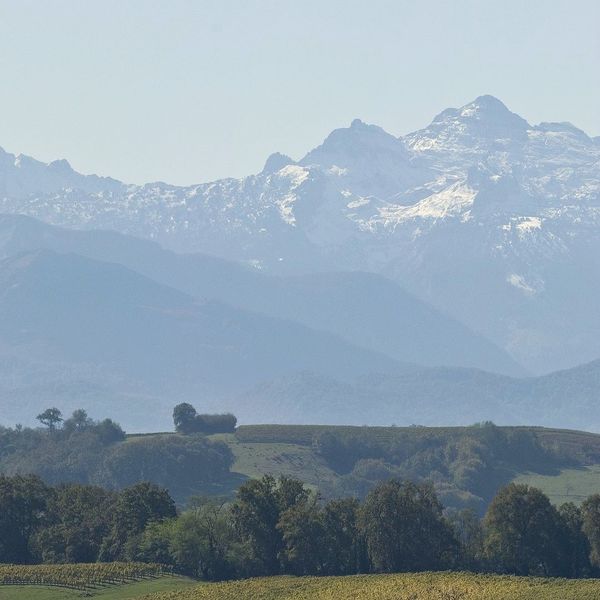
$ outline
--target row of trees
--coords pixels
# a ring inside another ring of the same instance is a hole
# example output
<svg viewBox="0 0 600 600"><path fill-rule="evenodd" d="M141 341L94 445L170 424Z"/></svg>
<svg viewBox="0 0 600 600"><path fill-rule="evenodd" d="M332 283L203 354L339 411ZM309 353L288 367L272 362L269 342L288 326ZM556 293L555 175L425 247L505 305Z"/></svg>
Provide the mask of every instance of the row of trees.
<svg viewBox="0 0 600 600"><path fill-rule="evenodd" d="M238 419L231 413L219 414L198 414L194 406L188 403L180 403L173 409L173 418L176 431L183 434L200 433L208 434L219 433L230 433L235 431ZM114 426L118 428L121 438L124 438L124 432L109 419L99 423L89 418L86 411L81 409L76 410L70 418L65 420L61 411L54 406L45 410L35 418L52 432L62 428L68 431L88 429L92 427L103 425L107 427Z"/></svg>
<svg viewBox="0 0 600 600"><path fill-rule="evenodd" d="M510 484L499 491L481 520L471 511L447 512L430 484L391 480L378 484L361 503L352 497L323 502L298 480L283 477L278 480L268 476L242 484L234 501L220 504L196 499L188 509L178 514L167 490L144 482L118 492L74 484L50 487L34 476L0 477L0 562L86 562L116 560L138 560L168 564L181 572L209 580L276 574L316 575L456 569L464 569L528 575L583 577L600 574L600 495L592 495L579 507L569 503L556 508L540 490L524 485Z"/></svg>
<svg viewBox="0 0 600 600"><path fill-rule="evenodd" d="M111 419L105 419L101 421L96 421L89 417L86 411L82 409L76 409L68 419L64 419L62 412L56 407L46 409L35 418L51 432L61 432L67 436L75 432L92 432L98 436L103 444L111 444L125 439L125 433L121 427ZM18 427L17 431L22 431L22 427Z"/></svg>
<svg viewBox="0 0 600 600"><path fill-rule="evenodd" d="M460 569L529 575L584 577L600 573L600 495L590 496L580 508L569 502L557 509L540 490L524 485L511 484L501 489L492 501L484 518L480 519L470 510L446 512L430 484L391 480L381 483L371 490L362 503L351 497L322 503L296 479L265 477L248 482L241 487L233 504L216 508L210 504L187 513L174 522L154 527L142 536L142 548L169 548L172 564L194 575L210 579L289 573L297 575L339 575L372 572L398 572L449 569ZM186 544L195 551L193 560L180 562L182 555L179 543L182 524L187 536L195 536L195 542ZM143 559L159 559L146 550Z"/></svg>

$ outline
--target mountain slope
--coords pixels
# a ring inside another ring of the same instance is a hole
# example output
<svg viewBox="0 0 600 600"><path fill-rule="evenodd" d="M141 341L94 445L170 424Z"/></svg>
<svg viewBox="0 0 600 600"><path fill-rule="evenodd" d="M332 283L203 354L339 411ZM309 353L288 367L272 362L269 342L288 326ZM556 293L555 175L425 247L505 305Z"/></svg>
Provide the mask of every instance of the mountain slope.
<svg viewBox="0 0 600 600"><path fill-rule="evenodd" d="M593 299L599 294L600 218L600 145L568 122L531 125L492 96L482 96L460 108L443 110L428 127L400 138L357 120L348 128L336 130L322 144L297 162L281 155L270 158L262 172L239 180L229 179L185 187L157 183L137 186L75 176L51 178L56 167L39 165L24 185L13 185L22 168L14 157L5 158L0 175L0 211L34 215L48 222L78 228L108 228L159 241L171 249L203 252L256 265L271 272L295 274L345 270L373 272L386 276L498 344L529 369L541 373L595 359L600 355L600 314Z"/></svg>
<svg viewBox="0 0 600 600"><path fill-rule="evenodd" d="M316 331L298 324L234 308L217 301L194 301L191 297L120 266L91 260L75 255L38 251L13 256L0 262L0 361L2 365L20 363L24 371L34 373L44 368L56 372L73 372L75 376L64 380L65 387L82 383L86 369L97 374L96 381L104 381L111 394L130 394L129 404L120 406L116 416L131 424L129 411L136 395L140 395L139 403L144 404L143 396L159 396L162 423L177 399L201 397L205 406L220 407L218 399L264 380L308 369L345 378L358 373L394 371L402 368L400 364L380 354L358 348L332 335ZM5 418L32 418L13 404L14 397L8 395L3 400ZM159 416L146 415L146 425ZM42 395L37 400L38 405L48 400Z"/></svg>
<svg viewBox="0 0 600 600"><path fill-rule="evenodd" d="M182 400L193 401L205 410L233 410L243 422L267 422L346 424L439 424L462 425L489 420L502 424L534 424L600 430L600 417L597 412L597 392L600 387L600 361L546 376L517 379L474 369L416 366L399 363L382 354L356 347L338 337L300 324L233 307L216 300L196 300L187 294L159 283L122 266L74 255L42 250L16 254L0 262L0 400L4 422L29 421L47 405L56 404L66 412L82 406L94 414L100 405L132 431L164 427L174 404ZM325 287L335 284L335 278L326 276ZM353 294L345 286L335 292ZM336 299L327 288L322 296ZM294 287L285 289L291 299Z"/></svg>
<svg viewBox="0 0 600 600"><path fill-rule="evenodd" d="M112 232L94 231L73 231L51 226L23 216L0 215L0 256L10 256L20 252L42 249L79 254L93 259L121 264L157 281L199 298L219 300L235 306L283 319L299 322L312 328L333 333L356 345L389 355L399 361L434 366L438 365L472 367L521 376L525 372L504 353L482 337L474 334L455 320L433 309L392 282L378 275L365 273L322 273L293 277L273 276L224 260L202 255L179 255L161 248L156 244Z"/></svg>

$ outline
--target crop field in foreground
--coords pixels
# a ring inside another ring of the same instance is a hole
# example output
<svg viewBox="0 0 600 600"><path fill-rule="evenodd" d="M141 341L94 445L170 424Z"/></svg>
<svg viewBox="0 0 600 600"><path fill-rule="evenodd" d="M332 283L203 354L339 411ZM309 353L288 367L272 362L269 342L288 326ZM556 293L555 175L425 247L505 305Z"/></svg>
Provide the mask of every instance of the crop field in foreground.
<svg viewBox="0 0 600 600"><path fill-rule="evenodd" d="M597 600L600 596L600 580L576 580L524 578L453 573L421 573L410 574L309 578L278 577L253 579L226 583L210 584L146 596L143 600L362 600L563 600Z"/></svg>
<svg viewBox="0 0 600 600"><path fill-rule="evenodd" d="M75 589L37 585L12 585L0 586L0 600L79 600L85 596L99 600L135 600L147 595L174 590L183 590L188 587L199 585L197 581L185 577L173 576L164 576L121 584L98 586L84 591Z"/></svg>
<svg viewBox="0 0 600 600"><path fill-rule="evenodd" d="M106 600L120 600L137 598L150 593L181 589L198 583L187 578L164 574L162 566L142 563L94 563L89 564L39 565L0 565L0 600L68 600L84 596L97 597Z"/></svg>
<svg viewBox="0 0 600 600"><path fill-rule="evenodd" d="M92 588L103 585L120 584L165 575L163 567L159 564L114 562L116 563L66 564L16 565L0 565L0 585L14 584L19 585L35 584L82 589Z"/></svg>

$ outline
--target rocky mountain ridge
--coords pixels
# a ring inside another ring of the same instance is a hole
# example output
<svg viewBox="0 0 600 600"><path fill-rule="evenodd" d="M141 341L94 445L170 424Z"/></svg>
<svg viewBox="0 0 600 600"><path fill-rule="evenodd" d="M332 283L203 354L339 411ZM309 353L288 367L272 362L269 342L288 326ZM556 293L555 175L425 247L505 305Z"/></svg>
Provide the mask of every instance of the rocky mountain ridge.
<svg viewBox="0 0 600 600"><path fill-rule="evenodd" d="M305 273L336 270L361 270L385 275L498 344L529 369L541 373L582 363L600 357L600 313L592 300L600 291L600 235L600 147L597 141L567 122L532 125L491 96L482 96L460 108L443 110L426 128L400 138L356 119L348 128L333 131L323 143L297 162L282 155L271 156L260 174L184 187L158 183L134 186L92 176L83 177L61 162L44 165L3 153L0 162L0 212L27 214L54 224L76 228L104 228L153 239L176 251L199 251L243 262L272 273Z"/></svg>

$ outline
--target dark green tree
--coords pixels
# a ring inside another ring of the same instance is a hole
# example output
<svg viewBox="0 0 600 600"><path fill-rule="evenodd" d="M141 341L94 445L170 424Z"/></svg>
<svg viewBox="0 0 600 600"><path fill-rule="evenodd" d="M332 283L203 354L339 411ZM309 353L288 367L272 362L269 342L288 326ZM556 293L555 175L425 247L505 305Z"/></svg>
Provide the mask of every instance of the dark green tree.
<svg viewBox="0 0 600 600"><path fill-rule="evenodd" d="M195 408L190 403L180 403L174 407L173 414L173 419L176 432L187 434L197 431L197 426L196 419L197 413Z"/></svg>
<svg viewBox="0 0 600 600"><path fill-rule="evenodd" d="M450 526L443 518L442 507L431 485L389 480L376 486L368 495L361 510L361 528L366 541L369 556L373 569L377 572L391 572L433 570L450 567L458 546Z"/></svg>
<svg viewBox="0 0 600 600"><path fill-rule="evenodd" d="M178 518L152 522L148 524L141 535L140 540L133 557L137 561L143 562L158 563L175 567L183 573L194 576L197 574L187 569L187 565L177 562L173 554L173 532L180 519Z"/></svg>
<svg viewBox="0 0 600 600"><path fill-rule="evenodd" d="M582 528L590 544L590 560L592 565L598 569L600 566L600 494L593 494L586 499L582 504L581 508L583 521Z"/></svg>
<svg viewBox="0 0 600 600"><path fill-rule="evenodd" d="M93 431L103 445L108 445L125 440L125 433L119 424L110 419L105 419L99 422L95 422L93 426Z"/></svg>
<svg viewBox="0 0 600 600"><path fill-rule="evenodd" d="M347 575L368 571L368 560L365 540L358 523L360 507L360 503L354 497L329 501L323 509L323 520L324 536L322 541L324 557L323 573L333 575Z"/></svg>
<svg viewBox="0 0 600 600"><path fill-rule="evenodd" d="M125 489L120 493L114 507L110 532L103 541L99 556L100 560L107 561L128 559L135 555L142 534L147 525L152 522L159 522L176 516L175 504L167 490L152 483L142 482Z"/></svg>
<svg viewBox="0 0 600 600"><path fill-rule="evenodd" d="M584 525L584 521L582 509L569 502L561 505L559 509L559 515L561 523L562 535L562 551L563 559L561 563L561 575L566 577L579 578L590 576L592 568L590 561L590 554L591 550L589 541L583 530Z"/></svg>
<svg viewBox="0 0 600 600"><path fill-rule="evenodd" d="M104 474L105 482L114 487L121 488L143 481L151 480L159 485L166 487L177 498L186 497L200 485L219 481L227 476L234 459L231 450L224 442L212 441L201 436L158 436L156 437L142 437L132 440L125 444L117 444L108 451L104 464Z"/></svg>
<svg viewBox="0 0 600 600"><path fill-rule="evenodd" d="M450 511L447 517L447 519L454 531L454 535L459 543L458 562L461 568L474 571L479 569L483 566L484 554L484 534L482 522L475 512L471 509L463 509L456 511Z"/></svg>
<svg viewBox="0 0 600 600"><path fill-rule="evenodd" d="M307 501L309 494L301 482L292 478L282 477L277 480L268 475L259 480L251 480L245 483L239 488L235 504L233 508L233 516L236 529L242 540L248 545L250 558L255 563L260 566L260 572L269 575L279 574L280 570L284 543L282 533L278 526L282 514L297 504Z"/></svg>
<svg viewBox="0 0 600 600"><path fill-rule="evenodd" d="M59 423L63 422L62 414L60 410L54 407L55 408L49 408L44 411L35 418L51 430L56 429Z"/></svg>
<svg viewBox="0 0 600 600"><path fill-rule="evenodd" d="M485 552L493 567L498 571L523 575L535 575L550 576L559 574L562 555L560 521L558 512L545 495L538 489L525 485L512 483L502 488L492 500L484 519L485 536Z"/></svg>
<svg viewBox="0 0 600 600"><path fill-rule="evenodd" d="M0 476L0 563L11 563L24 564L33 562L37 559L32 537L46 524L48 503L53 493L38 477L17 475L13 477Z"/></svg>
<svg viewBox="0 0 600 600"><path fill-rule="evenodd" d="M35 545L43 562L75 563L82 562L93 562L97 560L102 542L109 532L113 508L118 494L93 486L75 484L57 486L47 503L47 524L36 536Z"/></svg>
<svg viewBox="0 0 600 600"><path fill-rule="evenodd" d="M312 495L306 499L296 503L281 514L277 527L281 533L283 541L283 549L281 555L284 571L297 575L318 575L324 571L327 549L323 512L319 505L317 496Z"/></svg>
<svg viewBox="0 0 600 600"><path fill-rule="evenodd" d="M232 413L227 413L225 414L200 414L196 415L195 422L196 431L207 434L220 433L232 433L236 431L237 419Z"/></svg>
<svg viewBox="0 0 600 600"><path fill-rule="evenodd" d="M235 567L230 552L235 543L235 533L233 528L229 510L225 505L209 502L182 514L177 520L172 531L171 544L171 552L177 566L190 575L212 581L229 579L235 575Z"/></svg>
<svg viewBox="0 0 600 600"><path fill-rule="evenodd" d="M78 431L84 431L94 425L93 421L88 415L86 411L82 409L76 409L72 414L70 418L64 421L63 427L67 432Z"/></svg>

